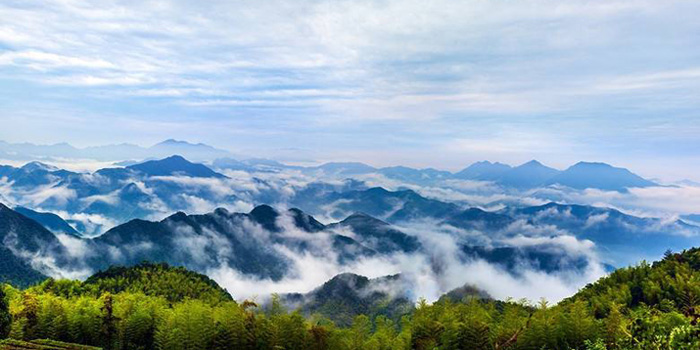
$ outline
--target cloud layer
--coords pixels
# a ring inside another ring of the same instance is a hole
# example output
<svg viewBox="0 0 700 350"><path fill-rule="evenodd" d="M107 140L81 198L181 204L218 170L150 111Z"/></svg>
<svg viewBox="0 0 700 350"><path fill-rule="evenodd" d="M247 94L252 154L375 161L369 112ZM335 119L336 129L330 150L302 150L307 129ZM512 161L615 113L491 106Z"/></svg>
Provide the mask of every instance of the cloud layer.
<svg viewBox="0 0 700 350"><path fill-rule="evenodd" d="M239 1L177 2L100 1L88 3L56 0L5 2L0 7L0 74L3 110L0 121L14 127L0 129L0 138L12 141L56 142L69 141L78 145L127 141L145 144L171 137L205 141L244 153L292 159L364 159L379 164L431 165L455 168L484 157L518 163L534 156L557 166L589 157L640 169L645 176L694 176L698 170L698 114L699 74L697 37L700 26L693 15L700 10L696 1L615 0L606 2L533 0L515 2L471 1L297 1L292 4L279 0L251 3Z"/></svg>

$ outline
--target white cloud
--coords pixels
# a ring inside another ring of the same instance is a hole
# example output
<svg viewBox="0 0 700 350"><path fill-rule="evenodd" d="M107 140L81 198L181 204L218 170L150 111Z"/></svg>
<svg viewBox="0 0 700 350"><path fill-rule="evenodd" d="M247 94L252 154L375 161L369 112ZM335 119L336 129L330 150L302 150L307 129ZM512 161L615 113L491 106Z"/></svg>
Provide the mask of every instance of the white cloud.
<svg viewBox="0 0 700 350"><path fill-rule="evenodd" d="M551 235L544 235L537 230L521 231L519 235L498 241L502 244L524 248L555 249L555 252L568 259L584 258L588 263L584 270L574 271L569 269L547 273L535 270L525 265L519 266L515 274L482 260L465 260L457 242L470 235L478 235L482 239L490 239L488 235L462 232L448 227L438 227L428 221L399 227L404 231L418 237L425 249L421 252L410 254L395 254L378 258L364 258L345 265L339 265L332 250L312 250L301 253L278 245L274 248L292 262L292 272L279 281L245 276L225 265L209 269L206 273L230 291L236 299L253 298L265 298L272 293L308 292L340 273L351 272L367 276L371 278L401 273L403 277L402 286L407 288L398 292L415 300L422 296L433 302L446 292L466 284L475 285L497 298L515 297L536 300L542 297L555 302L572 294L584 285L604 275L604 271L594 251L595 247L591 241L581 241L570 235L556 231L562 234L551 236L552 230L546 229ZM311 235L294 228L286 217L277 222L290 232L282 232L283 236L315 240L307 242L320 242L319 234ZM257 237L267 238L258 234L252 234ZM468 239L478 239L472 236Z"/></svg>
<svg viewBox="0 0 700 350"><path fill-rule="evenodd" d="M33 50L20 51L0 53L0 65L11 65L24 66L43 71L56 68L68 67L79 68L114 68L114 65L102 59L94 59L78 57L65 56L57 54Z"/></svg>
<svg viewBox="0 0 700 350"><path fill-rule="evenodd" d="M615 208L632 215L644 217L674 217L680 214L692 214L700 211L700 187L683 185L685 186L677 186L637 188L630 188L627 192L607 191L595 189L588 189L580 191L549 188L545 190L539 190L538 196L563 199L564 202L584 204Z"/></svg>
<svg viewBox="0 0 700 350"><path fill-rule="evenodd" d="M323 2L304 0L292 4L279 0L250 3L228 2L125 2L109 0L92 3L30 0L0 4L0 34L2 75L10 85L3 121L17 126L0 137L24 141L72 137L82 143L96 143L108 137L150 142L164 135L213 138L235 149L260 155L298 146L301 137L310 144L295 158L331 157L339 151L393 160L402 157L423 165L438 161L454 167L478 154L517 159L536 153L562 163L582 153L613 157L611 150L640 149L638 154L623 153L654 173L663 156L698 147L691 125L697 124L698 67L696 61L697 1L616 0L607 2L530 0L516 2L439 0L430 2L412 0ZM674 158L678 170L692 176L698 170ZM666 138L669 142L653 142L637 133L650 132L655 140Z"/></svg>
<svg viewBox="0 0 700 350"><path fill-rule="evenodd" d="M66 249L70 257L75 258L83 258L92 256L95 252L91 248L86 240L79 238L66 234L59 233L55 233L55 235L59 241Z"/></svg>
<svg viewBox="0 0 700 350"><path fill-rule="evenodd" d="M34 206L37 207L50 201L61 207L77 197L75 190L71 189L66 186L62 186L51 184L49 185L41 186L28 193L23 194L24 198Z"/></svg>
<svg viewBox="0 0 700 350"><path fill-rule="evenodd" d="M596 215L592 215L587 218L586 222L584 227L587 228L597 225L597 224L605 222L609 217L609 213L606 213L608 212Z"/></svg>

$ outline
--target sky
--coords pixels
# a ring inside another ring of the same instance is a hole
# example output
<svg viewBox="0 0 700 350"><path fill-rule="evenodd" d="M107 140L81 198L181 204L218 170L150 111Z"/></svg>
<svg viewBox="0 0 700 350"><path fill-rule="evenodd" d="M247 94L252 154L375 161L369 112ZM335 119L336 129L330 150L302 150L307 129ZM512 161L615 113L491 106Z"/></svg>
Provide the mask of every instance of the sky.
<svg viewBox="0 0 700 350"><path fill-rule="evenodd" d="M210 144L240 154L297 162L340 160L361 161L377 166L402 165L458 170L474 161L486 159L517 164L534 158L560 169L581 160L610 162L652 178L700 180L700 27L700 1L616 0L605 1L493 0L211 1L151 1L5 0L0 3L0 141L46 144L67 142L79 147L127 142L146 146L170 138Z"/></svg>

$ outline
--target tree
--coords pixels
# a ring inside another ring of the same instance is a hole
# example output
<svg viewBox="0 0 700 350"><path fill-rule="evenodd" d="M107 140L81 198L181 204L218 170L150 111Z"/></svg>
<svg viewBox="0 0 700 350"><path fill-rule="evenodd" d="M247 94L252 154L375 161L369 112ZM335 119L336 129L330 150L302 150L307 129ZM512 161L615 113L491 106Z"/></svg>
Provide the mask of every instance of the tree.
<svg viewBox="0 0 700 350"><path fill-rule="evenodd" d="M329 349L329 332L327 328L323 326L319 325L313 325L309 331L311 337L309 350L324 350Z"/></svg>
<svg viewBox="0 0 700 350"><path fill-rule="evenodd" d="M102 296L103 303L101 317L100 342L102 347L106 350L111 350L115 348L115 345L117 333L116 323L118 319L114 316L113 307L113 298L111 293L107 292Z"/></svg>
<svg viewBox="0 0 700 350"><path fill-rule="evenodd" d="M371 322L367 316L363 315L359 315L354 318L351 330L350 349L356 350L360 350L364 349L365 343L368 339L371 333L371 329L372 327Z"/></svg>
<svg viewBox="0 0 700 350"><path fill-rule="evenodd" d="M31 340L35 339L39 330L38 327L39 304L36 295L26 292L22 296L22 311L18 315L18 317L23 319L24 323L23 324L22 335L25 340Z"/></svg>
<svg viewBox="0 0 700 350"><path fill-rule="evenodd" d="M604 340L607 347L611 349L617 349L623 336L622 325L623 320L623 316L620 310L620 306L613 303L609 314L604 323L605 325L605 338Z"/></svg>
<svg viewBox="0 0 700 350"><path fill-rule="evenodd" d="M490 337L489 327L486 323L476 320L466 323L460 323L458 327L456 336L451 339L450 345L450 349L455 350L489 350L493 349L492 343Z"/></svg>
<svg viewBox="0 0 700 350"><path fill-rule="evenodd" d="M6 338L9 334L11 329L12 323L12 317L9 310L9 305L5 291L4 285L0 285L0 339Z"/></svg>

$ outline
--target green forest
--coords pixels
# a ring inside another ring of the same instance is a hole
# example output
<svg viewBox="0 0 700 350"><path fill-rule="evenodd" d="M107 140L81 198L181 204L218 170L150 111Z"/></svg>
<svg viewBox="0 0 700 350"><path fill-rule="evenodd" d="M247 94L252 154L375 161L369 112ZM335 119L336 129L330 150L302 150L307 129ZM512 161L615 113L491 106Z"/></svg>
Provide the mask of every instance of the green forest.
<svg viewBox="0 0 700 350"><path fill-rule="evenodd" d="M536 303L520 300L492 301L468 297L458 303L444 298L436 303L418 302L414 310L398 319L380 315L373 318L357 314L350 327L338 327L321 313L305 317L298 311L284 309L276 296L265 308L252 301L235 301L222 289L206 276L161 264L143 264L130 268L113 268L95 275L84 282L51 279L23 290L5 284L0 305L0 349L63 349L93 349L70 344L79 344L112 350L141 349L182 350L219 349L300 350L304 349L365 350L443 349L448 350L546 349L559 350L583 349L592 350L615 349L700 349L700 248L678 253L669 253L659 262L620 269L583 289L575 295L553 306L543 300Z"/></svg>

